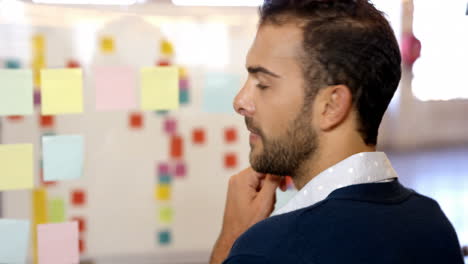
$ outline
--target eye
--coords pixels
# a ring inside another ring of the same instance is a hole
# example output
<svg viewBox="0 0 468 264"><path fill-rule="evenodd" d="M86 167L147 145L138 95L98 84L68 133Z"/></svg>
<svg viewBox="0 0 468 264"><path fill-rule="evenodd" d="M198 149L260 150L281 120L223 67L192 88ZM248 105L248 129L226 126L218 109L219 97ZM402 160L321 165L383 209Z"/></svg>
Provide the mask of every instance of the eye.
<svg viewBox="0 0 468 264"><path fill-rule="evenodd" d="M260 84L255 85L258 86L256 87L262 90L264 90L268 88L269 86L264 85Z"/></svg>

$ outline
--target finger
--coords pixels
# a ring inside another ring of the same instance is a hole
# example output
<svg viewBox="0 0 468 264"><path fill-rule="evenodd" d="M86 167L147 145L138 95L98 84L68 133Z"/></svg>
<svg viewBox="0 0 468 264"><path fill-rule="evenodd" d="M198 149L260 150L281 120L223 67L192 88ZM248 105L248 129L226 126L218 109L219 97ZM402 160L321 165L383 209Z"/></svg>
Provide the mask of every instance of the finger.
<svg viewBox="0 0 468 264"><path fill-rule="evenodd" d="M259 197L261 200L265 200L265 202L267 202L271 201L274 197L275 192L279 185L281 180L281 177L273 175L267 175L265 179L259 183L263 186L262 187L259 192Z"/></svg>

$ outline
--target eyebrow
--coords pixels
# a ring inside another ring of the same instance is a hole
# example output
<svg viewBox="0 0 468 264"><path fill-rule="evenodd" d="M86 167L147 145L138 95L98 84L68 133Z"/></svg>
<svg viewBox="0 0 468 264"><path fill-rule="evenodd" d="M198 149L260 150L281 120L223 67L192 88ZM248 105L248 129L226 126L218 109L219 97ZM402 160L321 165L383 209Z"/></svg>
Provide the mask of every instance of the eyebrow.
<svg viewBox="0 0 468 264"><path fill-rule="evenodd" d="M250 66L252 67L248 67L247 70L250 74L254 74L261 73L269 75L276 78L281 78L280 76L263 67L259 66Z"/></svg>

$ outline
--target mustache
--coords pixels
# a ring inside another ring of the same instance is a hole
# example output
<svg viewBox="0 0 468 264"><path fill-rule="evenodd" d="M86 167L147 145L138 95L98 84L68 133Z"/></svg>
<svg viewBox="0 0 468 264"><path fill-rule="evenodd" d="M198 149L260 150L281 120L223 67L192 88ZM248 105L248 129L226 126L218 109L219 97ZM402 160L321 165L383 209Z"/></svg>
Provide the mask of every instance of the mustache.
<svg viewBox="0 0 468 264"><path fill-rule="evenodd" d="M261 130L255 126L252 118L246 117L245 120L246 127L251 131L258 135L262 136L263 135Z"/></svg>

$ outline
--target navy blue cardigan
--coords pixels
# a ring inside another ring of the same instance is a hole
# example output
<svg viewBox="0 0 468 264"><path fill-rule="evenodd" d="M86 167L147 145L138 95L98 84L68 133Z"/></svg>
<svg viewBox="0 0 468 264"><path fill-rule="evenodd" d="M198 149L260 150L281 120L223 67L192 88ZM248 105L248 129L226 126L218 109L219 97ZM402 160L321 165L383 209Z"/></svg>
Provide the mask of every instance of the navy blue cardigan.
<svg viewBox="0 0 468 264"><path fill-rule="evenodd" d="M459 242L453 227L440 208L437 202L403 186L397 181L386 183L378 183L354 185L335 190L325 200L306 208L285 214L272 217L258 223L248 230L237 240L224 264L276 263L339 264L458 264L464 263Z"/></svg>

